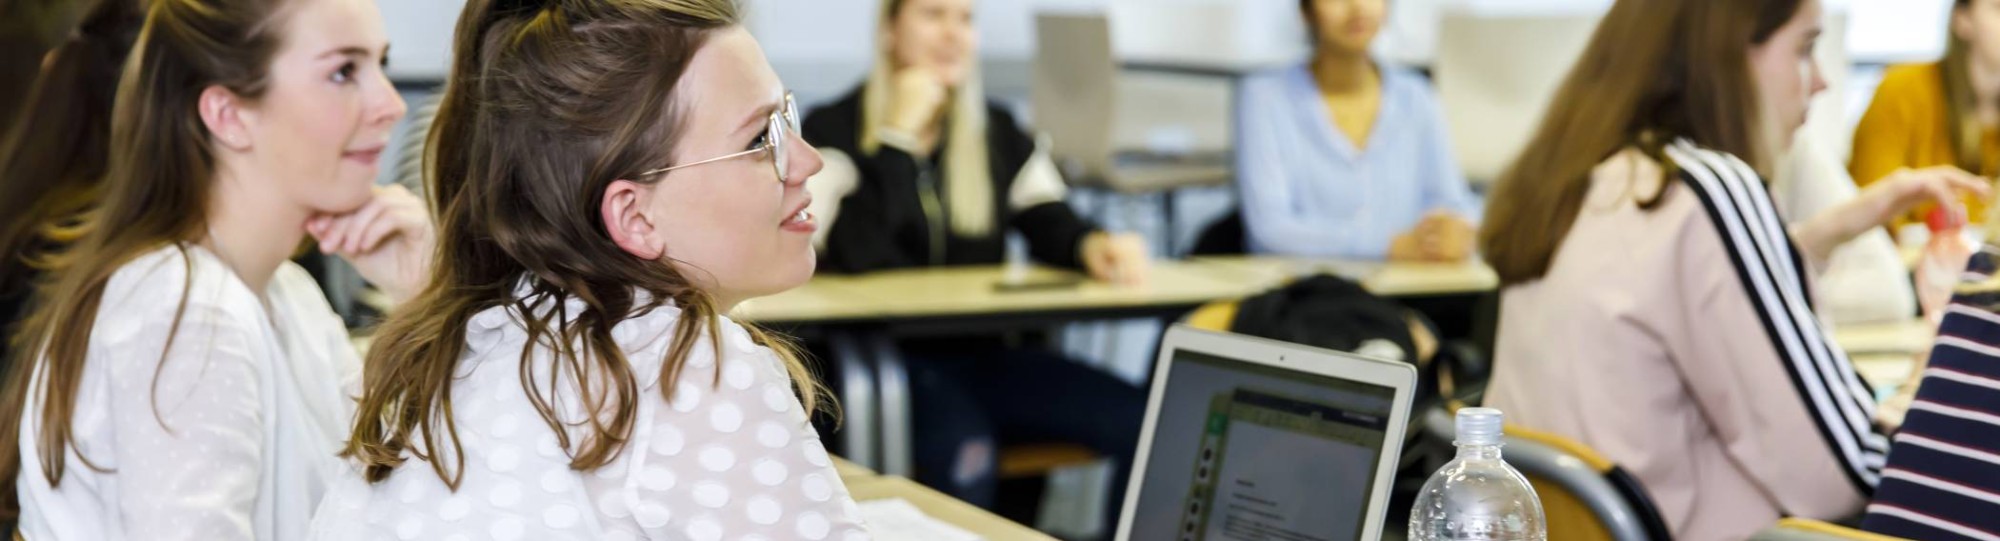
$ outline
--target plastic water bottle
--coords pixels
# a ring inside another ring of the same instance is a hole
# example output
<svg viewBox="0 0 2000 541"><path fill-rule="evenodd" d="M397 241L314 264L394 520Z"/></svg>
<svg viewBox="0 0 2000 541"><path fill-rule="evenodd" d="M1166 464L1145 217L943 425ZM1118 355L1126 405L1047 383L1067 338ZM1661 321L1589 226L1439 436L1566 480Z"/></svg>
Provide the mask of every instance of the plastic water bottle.
<svg viewBox="0 0 2000 541"><path fill-rule="evenodd" d="M1525 477L1502 460L1502 415L1499 410L1488 408L1463 408L1456 413L1456 435L1457 455L1427 481L1417 498L1411 514L1408 540L1413 541L1547 541L1542 507L1536 493Z"/></svg>

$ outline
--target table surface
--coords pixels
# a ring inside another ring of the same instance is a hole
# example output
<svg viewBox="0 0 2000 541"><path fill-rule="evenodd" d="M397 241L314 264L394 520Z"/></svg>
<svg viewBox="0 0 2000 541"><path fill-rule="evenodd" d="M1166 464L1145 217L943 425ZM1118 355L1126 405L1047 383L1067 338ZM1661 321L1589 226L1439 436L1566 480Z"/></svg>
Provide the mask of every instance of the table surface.
<svg viewBox="0 0 2000 541"><path fill-rule="evenodd" d="M1921 352L1929 348L1935 336L1935 330L1924 320L1914 318L1903 321L1869 324L1849 324L1835 326L1833 333L1835 342L1850 356L1895 355L1907 355Z"/></svg>
<svg viewBox="0 0 2000 541"><path fill-rule="evenodd" d="M1052 537L936 491L903 477L879 475L866 468L836 457L835 468L857 502L891 498L900 498L909 502L929 516L979 535L990 541L1039 540L1056 541Z"/></svg>
<svg viewBox="0 0 2000 541"><path fill-rule="evenodd" d="M1358 280L1371 291L1386 297L1476 293L1494 290L1499 281L1490 268L1477 261L1447 264L1411 263L1369 263L1248 256L1231 256L1155 262L1142 285L1122 286L1087 281L1074 272L1034 266L989 265L891 271L851 276L826 275L783 294L746 301L731 315L758 322L818 323L849 320L883 320L976 315L1196 305L1215 300L1245 297L1275 287L1296 276L1324 271ZM1052 280L1077 280L1074 284L1018 291L1001 291L996 287L1003 282L1042 282Z"/></svg>

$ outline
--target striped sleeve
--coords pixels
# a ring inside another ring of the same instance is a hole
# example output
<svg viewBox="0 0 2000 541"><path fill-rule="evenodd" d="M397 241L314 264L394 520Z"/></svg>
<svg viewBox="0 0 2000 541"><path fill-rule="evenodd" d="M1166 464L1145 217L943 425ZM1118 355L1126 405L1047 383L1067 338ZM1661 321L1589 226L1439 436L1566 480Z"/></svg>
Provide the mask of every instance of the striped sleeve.
<svg viewBox="0 0 2000 541"><path fill-rule="evenodd" d="M1962 287L1946 310L1937 339L1906 421L1896 436L1881 485L1869 507L1862 526L1869 531L1913 539L1955 539L2000 540L2000 440L1993 436L2000 428L2000 313L2000 292L1989 283L1997 259L1990 246L1974 255L1964 278L1971 287Z"/></svg>
<svg viewBox="0 0 2000 541"><path fill-rule="evenodd" d="M1814 314L1805 267L1759 176L1739 159L1679 140L1666 149L1683 182L1700 201L1714 226L1770 344L1809 416L1848 479L1864 494L1873 493L1886 457L1888 439L1876 430L1874 394Z"/></svg>

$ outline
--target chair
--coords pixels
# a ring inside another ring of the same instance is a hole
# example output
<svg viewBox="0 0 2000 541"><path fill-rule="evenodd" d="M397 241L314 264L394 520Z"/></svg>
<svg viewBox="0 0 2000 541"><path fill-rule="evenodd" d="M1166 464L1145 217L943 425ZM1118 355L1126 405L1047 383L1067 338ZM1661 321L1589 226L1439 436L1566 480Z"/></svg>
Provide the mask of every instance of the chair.
<svg viewBox="0 0 2000 541"><path fill-rule="evenodd" d="M1665 541L1672 537L1653 502L1636 480L1618 466L1581 443L1557 436L1509 425L1506 429L1504 456L1507 462L1528 478L1541 500L1545 514L1548 538L1569 541ZM1425 432L1429 438L1449 443L1454 436L1453 406L1431 409L1425 416Z"/></svg>
<svg viewBox="0 0 2000 541"><path fill-rule="evenodd" d="M1908 541L1901 538L1887 536L1865 532L1814 520L1794 518L1787 518L1780 521L1778 525L1763 531L1750 538L1753 541L1838 541L1843 540L1866 541Z"/></svg>

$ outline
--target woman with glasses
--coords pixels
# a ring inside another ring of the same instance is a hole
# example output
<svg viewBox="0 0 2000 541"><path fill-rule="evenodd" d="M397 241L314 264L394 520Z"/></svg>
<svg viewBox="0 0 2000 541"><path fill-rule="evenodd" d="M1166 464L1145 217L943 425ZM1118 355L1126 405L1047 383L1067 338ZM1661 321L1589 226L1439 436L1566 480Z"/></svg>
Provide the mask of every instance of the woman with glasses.
<svg viewBox="0 0 2000 541"><path fill-rule="evenodd" d="M427 287L381 328L364 366L364 388L345 453L360 470L334 489L314 526L318 539L488 539L857 540L869 535L808 418L822 393L789 347L722 315L744 300L788 290L810 279L815 263L804 180L822 167L819 155L796 136L797 111L730 0L472 0L460 15L454 49L455 64L430 135L430 188L440 214L438 260Z"/></svg>
<svg viewBox="0 0 2000 541"><path fill-rule="evenodd" d="M1005 260L1006 234L1015 231L1026 240L1028 255L1042 264L1083 270L1096 279L1126 284L1142 281L1148 257L1140 237L1106 232L1077 216L1065 202L1065 183L1043 147L999 105L985 101L977 75L973 0L884 0L881 5L875 67L861 86L834 103L812 112L805 121L805 136L826 154L827 168L811 180L815 215L831 224L819 239L824 270L849 273L949 265L998 264ZM1006 348L996 340L959 339L902 343L912 362L917 479L975 504L993 502L997 464L996 441L1082 443L1127 465L1145 403L1142 391L1101 372L1045 352Z"/></svg>

